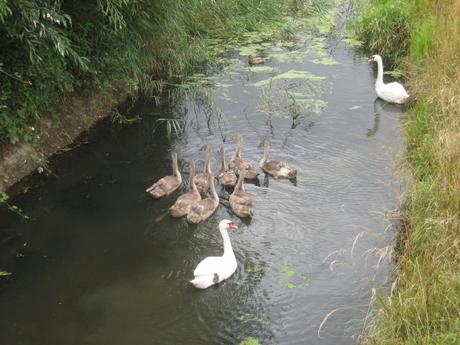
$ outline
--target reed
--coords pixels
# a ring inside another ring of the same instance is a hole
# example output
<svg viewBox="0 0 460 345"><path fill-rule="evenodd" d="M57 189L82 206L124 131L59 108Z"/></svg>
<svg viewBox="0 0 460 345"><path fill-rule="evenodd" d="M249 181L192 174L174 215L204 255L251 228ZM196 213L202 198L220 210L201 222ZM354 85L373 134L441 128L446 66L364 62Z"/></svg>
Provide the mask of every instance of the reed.
<svg viewBox="0 0 460 345"><path fill-rule="evenodd" d="M375 316L375 321L367 330L363 342L369 344L460 344L460 142L460 65L458 59L460 48L460 2L453 0L440 1L430 0L391 1L371 0L368 6L385 7L400 10L408 20L409 33L401 47L393 47L393 56L399 56L395 61L405 70L408 86L415 97L405 125L406 133L406 156L413 175L413 179L403 212L406 226L398 244L395 265L396 280L389 297L379 296L380 308ZM374 10L366 9L364 16ZM368 26L369 31L375 28Z"/></svg>
<svg viewBox="0 0 460 345"><path fill-rule="evenodd" d="M116 84L149 95L157 95L165 90L166 81L177 81L201 66L215 63L216 57L223 52L220 44L210 44L217 39L221 42L237 40L243 33L256 30L263 31L265 26L282 19L294 3L310 3L302 0L213 0L141 1L119 0L84 1L42 0L0 1L0 143L24 141L36 143L41 139L36 124L44 117L59 119L56 108L61 99L72 93L81 94L97 89L112 90Z"/></svg>

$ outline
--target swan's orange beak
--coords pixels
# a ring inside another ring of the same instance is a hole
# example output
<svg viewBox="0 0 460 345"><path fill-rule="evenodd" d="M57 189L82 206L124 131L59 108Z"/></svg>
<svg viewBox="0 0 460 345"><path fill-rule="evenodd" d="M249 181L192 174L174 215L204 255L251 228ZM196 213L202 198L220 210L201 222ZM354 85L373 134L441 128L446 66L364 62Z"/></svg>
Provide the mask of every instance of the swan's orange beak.
<svg viewBox="0 0 460 345"><path fill-rule="evenodd" d="M368 58L368 61L369 63L374 61L374 59L372 56Z"/></svg>
<svg viewBox="0 0 460 345"><path fill-rule="evenodd" d="M238 226L234 223L233 222L228 224L229 229L238 229Z"/></svg>

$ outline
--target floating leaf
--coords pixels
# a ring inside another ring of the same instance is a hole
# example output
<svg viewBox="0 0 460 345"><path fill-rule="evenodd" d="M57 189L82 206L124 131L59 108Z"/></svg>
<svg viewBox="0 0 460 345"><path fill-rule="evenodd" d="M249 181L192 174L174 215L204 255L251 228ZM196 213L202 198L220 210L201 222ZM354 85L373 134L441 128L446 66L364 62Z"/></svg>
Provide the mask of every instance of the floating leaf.
<svg viewBox="0 0 460 345"><path fill-rule="evenodd" d="M265 79L256 83L252 84L253 86L257 87L261 87L269 84L277 80L292 79L315 80L322 80L326 79L326 77L313 74L307 71L292 70L288 70L290 71L275 76L271 78Z"/></svg>
<svg viewBox="0 0 460 345"><path fill-rule="evenodd" d="M355 38L344 38L342 41L348 44L349 46L354 47L361 47L363 44L363 42Z"/></svg>
<svg viewBox="0 0 460 345"><path fill-rule="evenodd" d="M277 67L269 66L251 66L253 67L249 67L245 70L252 72L257 73L275 73L278 69Z"/></svg>
<svg viewBox="0 0 460 345"><path fill-rule="evenodd" d="M239 345L262 345L257 339L252 337L248 337L240 342Z"/></svg>
<svg viewBox="0 0 460 345"><path fill-rule="evenodd" d="M358 105L354 105L349 108L351 110L356 110L361 108L362 107Z"/></svg>
<svg viewBox="0 0 460 345"><path fill-rule="evenodd" d="M336 61L336 60L331 57L324 57L324 58L312 60L312 61L314 64L331 65L336 65L340 63Z"/></svg>
<svg viewBox="0 0 460 345"><path fill-rule="evenodd" d="M3 277L12 275L12 273L7 271L4 271L0 270L0 277Z"/></svg>

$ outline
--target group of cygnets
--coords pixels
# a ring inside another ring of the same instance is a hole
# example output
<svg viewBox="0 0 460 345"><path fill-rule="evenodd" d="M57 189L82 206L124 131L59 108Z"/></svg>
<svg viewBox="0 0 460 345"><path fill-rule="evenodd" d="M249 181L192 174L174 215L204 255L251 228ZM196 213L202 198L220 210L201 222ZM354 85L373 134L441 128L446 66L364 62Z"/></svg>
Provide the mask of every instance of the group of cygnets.
<svg viewBox="0 0 460 345"><path fill-rule="evenodd" d="M179 196L175 202L169 209L171 216L176 217L186 216L187 222L191 224L197 224L209 218L215 211L219 204L219 197L216 191L214 181L214 175L211 168L212 147L206 143L200 149L206 153L205 169L202 174L196 174L194 160L188 161L189 171L189 187L187 192ZM256 179L259 173L248 160L242 159L241 154L243 139L240 133L234 133L231 138L237 143L235 153L226 164L224 147L220 147L220 169L217 175L218 182L225 188L235 187L229 198L230 209L237 215L242 218L253 216L251 196L244 189L244 179ZM182 183L182 176L178 167L176 152L171 152L173 174L163 177L146 190L153 198L159 198L170 195L179 188ZM264 149L264 154L259 164L260 168L266 173L276 178L287 178L292 179L296 177L297 170L289 167L286 163L278 160L268 160L270 143L264 138L261 143ZM211 196L201 197L209 192Z"/></svg>
<svg viewBox="0 0 460 345"><path fill-rule="evenodd" d="M215 211L219 204L219 197L216 191L210 163L212 152L212 148L206 143L201 149L207 154L204 173L195 176L195 165L193 160L189 160L189 190L177 198L176 202L169 209L170 214L174 217L186 216L189 223L197 224L209 218ZM224 187L235 187L229 199L230 209L241 218L253 216L252 197L244 190L244 179L256 179L259 173L253 167L250 162L241 158L241 148L244 140L238 132L231 137L237 144L235 153L226 165L224 148L220 147L220 159L221 167L217 176L219 183ZM231 220L220 220L219 229L223 240L224 252L222 256L210 256L201 261L194 271L194 279L190 281L196 288L205 289L230 277L236 271L237 263L227 230L238 228ZM396 82L387 84L383 83L383 64L380 55L373 55L368 61L378 63L378 72L375 89L379 97L388 102L403 104L409 96L402 85ZM178 168L176 152L171 152L173 175L163 177L146 190L152 197L157 198L169 195L179 188L182 182L182 177ZM259 164L260 168L267 174L277 178L295 178L298 170L290 168L285 162L277 160L268 160L269 148L269 142L264 138L261 143L264 148L264 154ZM247 62L251 65L265 63L262 58L254 58L250 55ZM210 197L202 198L202 193L212 192Z"/></svg>

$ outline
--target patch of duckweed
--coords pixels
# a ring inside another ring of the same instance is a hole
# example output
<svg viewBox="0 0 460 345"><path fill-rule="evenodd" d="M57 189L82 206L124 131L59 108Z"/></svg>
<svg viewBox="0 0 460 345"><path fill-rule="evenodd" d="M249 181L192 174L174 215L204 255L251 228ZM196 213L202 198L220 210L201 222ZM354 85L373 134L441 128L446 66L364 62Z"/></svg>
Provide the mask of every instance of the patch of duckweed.
<svg viewBox="0 0 460 345"><path fill-rule="evenodd" d="M247 337L249 338L246 338L239 343L239 345L262 345L257 339L252 337Z"/></svg>
<svg viewBox="0 0 460 345"><path fill-rule="evenodd" d="M278 52L272 50L272 53L269 54L269 58L277 61L281 63L292 62L302 63L309 54L309 52L307 51L296 50L290 51L280 50L282 51Z"/></svg>
<svg viewBox="0 0 460 345"><path fill-rule="evenodd" d="M286 261L282 261L279 266L278 269L279 272L284 274L289 277L296 275L296 272L294 268L290 266L289 265Z"/></svg>
<svg viewBox="0 0 460 345"><path fill-rule="evenodd" d="M261 53L259 52L263 52L266 48L264 45L258 44L251 44L253 45L249 45L241 47L238 49L239 53L240 56L244 56L246 57L249 55L256 55Z"/></svg>
<svg viewBox="0 0 460 345"><path fill-rule="evenodd" d="M296 102L299 103L304 111L309 111L319 115L326 109L328 104L326 101L319 99L297 99Z"/></svg>
<svg viewBox="0 0 460 345"><path fill-rule="evenodd" d="M328 9L324 9L321 15L317 15L309 17L307 22L308 22L310 28L318 32L323 35L329 35L335 30L336 22L338 11L336 6L333 6Z"/></svg>
<svg viewBox="0 0 460 345"><path fill-rule="evenodd" d="M233 84L221 83L216 83L215 86L221 88L230 88L232 85Z"/></svg>
<svg viewBox="0 0 460 345"><path fill-rule="evenodd" d="M261 65L257 66L246 67L246 70L250 72L257 73L268 73L275 74L278 70L278 68L273 66L259 66Z"/></svg>
<svg viewBox="0 0 460 345"><path fill-rule="evenodd" d="M279 74L273 77L265 79L253 84L252 85L256 87L262 87L272 83L277 80L294 79L300 79L304 80L317 81L326 79L326 77L316 75L307 71L293 70L288 70L290 71L280 74Z"/></svg>
<svg viewBox="0 0 460 345"><path fill-rule="evenodd" d="M227 74L233 75L240 74L242 70L243 71L248 67L247 63L245 63L239 59L231 58L233 59L226 59L225 62L224 72Z"/></svg>
<svg viewBox="0 0 460 345"><path fill-rule="evenodd" d="M279 265L278 270L280 274L276 280L276 284L290 289L295 289L304 288L308 285L309 281L308 277L306 275L300 274L292 267L285 261L281 261Z"/></svg>
<svg viewBox="0 0 460 345"><path fill-rule="evenodd" d="M357 48L362 46L363 44L363 42L355 38L354 38L348 37L350 38L345 38L341 40L351 47L353 47Z"/></svg>
<svg viewBox="0 0 460 345"><path fill-rule="evenodd" d="M0 277L3 277L12 275L12 273L7 271L0 270Z"/></svg>
<svg viewBox="0 0 460 345"><path fill-rule="evenodd" d="M315 59L311 61L315 64L330 65L334 65L341 64L338 62L333 58L329 56L330 57L323 57L319 59Z"/></svg>

